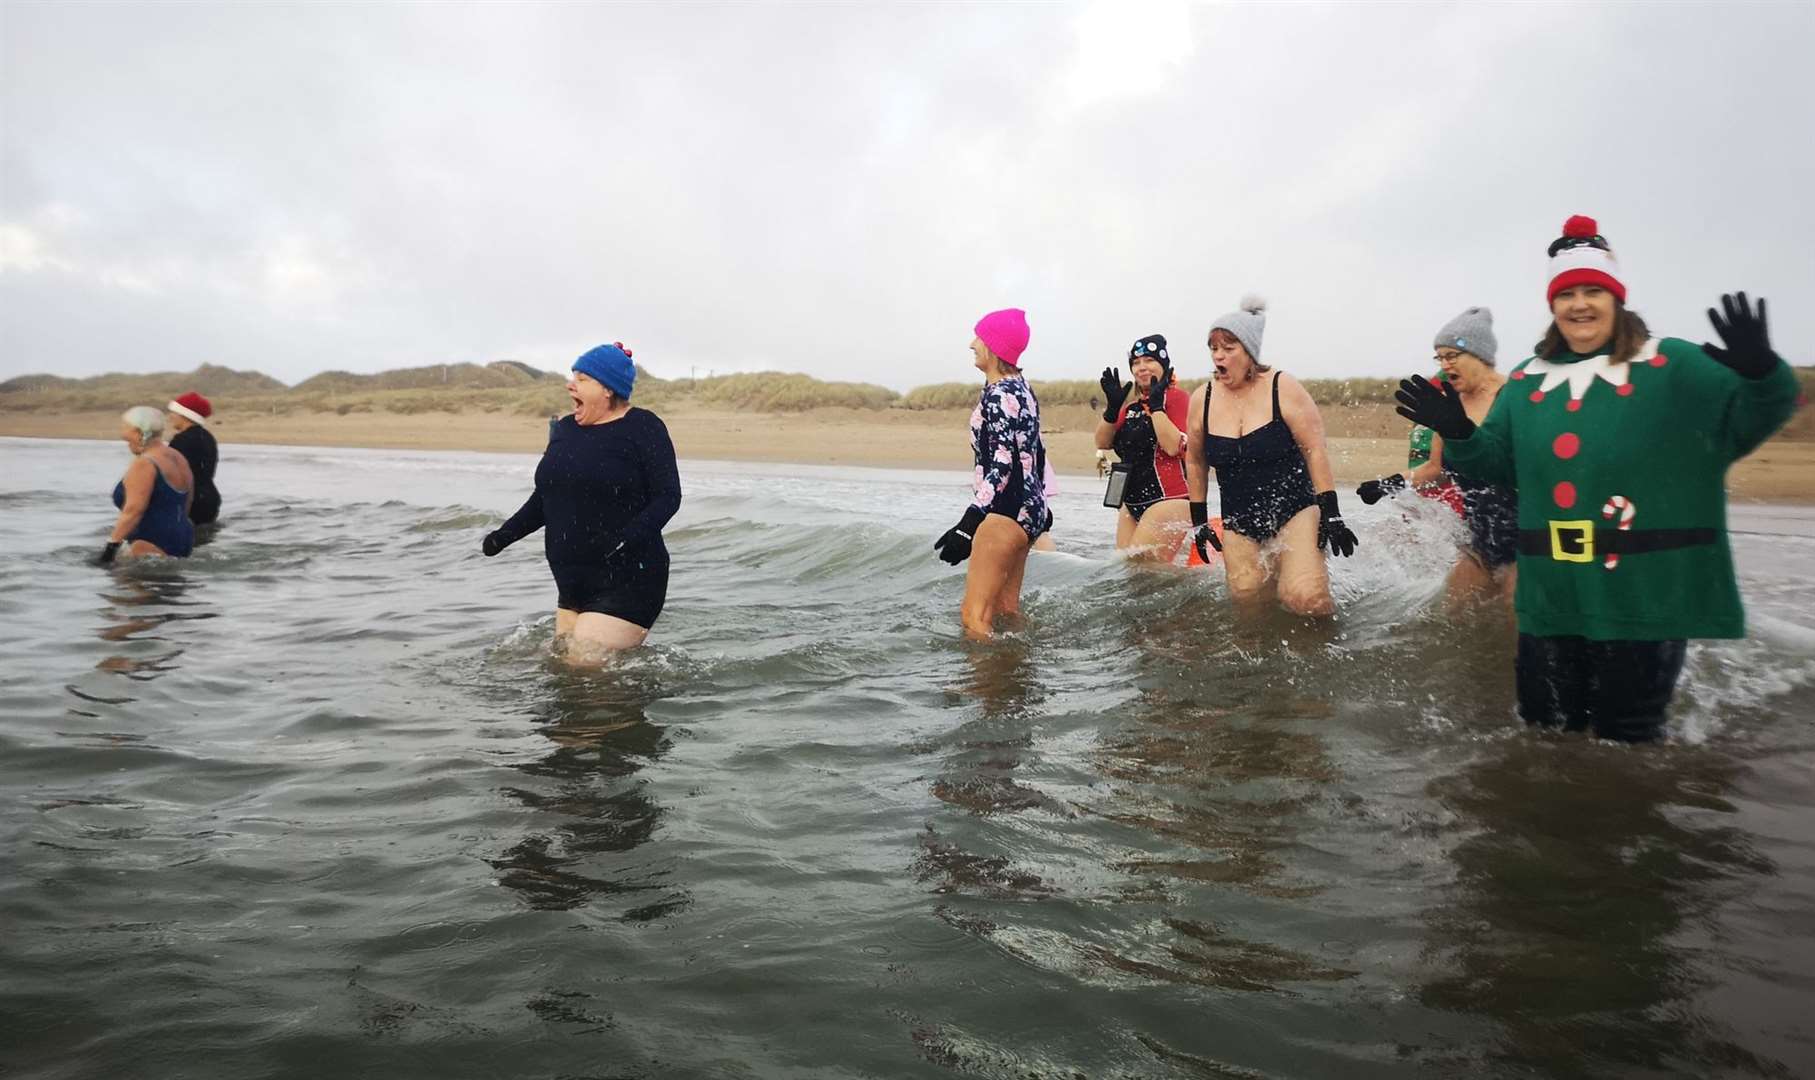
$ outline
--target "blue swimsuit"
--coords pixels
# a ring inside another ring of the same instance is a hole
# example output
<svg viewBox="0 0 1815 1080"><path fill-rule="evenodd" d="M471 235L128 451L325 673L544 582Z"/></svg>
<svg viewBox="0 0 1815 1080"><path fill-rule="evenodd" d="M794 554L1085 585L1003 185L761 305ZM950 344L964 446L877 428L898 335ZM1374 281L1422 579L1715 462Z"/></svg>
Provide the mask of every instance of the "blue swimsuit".
<svg viewBox="0 0 1815 1080"><path fill-rule="evenodd" d="M126 538L126 542L143 541L153 544L169 556L186 557L193 553L194 531L186 511L187 493L176 489L165 479L161 470L157 470L153 488L148 506L133 530ZM113 502L116 508L123 508L125 497L124 484L122 480L113 491Z"/></svg>

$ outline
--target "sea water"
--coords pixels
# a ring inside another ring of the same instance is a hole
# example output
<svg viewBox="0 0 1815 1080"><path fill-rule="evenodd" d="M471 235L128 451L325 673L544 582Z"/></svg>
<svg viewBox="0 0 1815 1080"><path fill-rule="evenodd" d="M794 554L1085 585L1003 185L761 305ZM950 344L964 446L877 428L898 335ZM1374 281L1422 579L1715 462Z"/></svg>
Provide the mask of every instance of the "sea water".
<svg viewBox="0 0 1815 1080"><path fill-rule="evenodd" d="M685 462L667 608L645 649L590 671L550 658L554 591L535 536L488 560L478 543L530 490L534 456L226 446L222 529L189 560L90 566L114 515L107 495L129 458L115 442L0 441L0 1070L8 1077L1010 1077L1791 1076L1815 1064L1815 514L1791 507L1735 507L1735 549L1752 625L1747 641L1693 643L1666 745L1635 748L1526 731L1513 716L1510 627L1494 610L1451 619L1440 600L1458 529L1442 507L1416 499L1348 509L1360 554L1332 565L1340 616L1328 627L1281 616L1237 618L1218 571L1135 568L1115 558L1097 482L1065 478L1053 553L1029 561L1024 628L979 646L957 632L963 577L930 548L967 499L964 474Z"/></svg>

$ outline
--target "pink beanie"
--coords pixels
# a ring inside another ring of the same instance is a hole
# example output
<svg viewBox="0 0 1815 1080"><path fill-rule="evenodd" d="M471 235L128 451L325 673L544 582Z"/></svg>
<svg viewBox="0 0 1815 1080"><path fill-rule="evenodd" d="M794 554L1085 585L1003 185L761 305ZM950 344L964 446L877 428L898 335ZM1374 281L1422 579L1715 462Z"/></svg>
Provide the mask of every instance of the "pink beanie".
<svg viewBox="0 0 1815 1080"><path fill-rule="evenodd" d="M996 357L1005 364L1018 367L1020 358L1029 343L1030 330L1023 310L1011 308L992 312L981 318L974 327L975 334Z"/></svg>

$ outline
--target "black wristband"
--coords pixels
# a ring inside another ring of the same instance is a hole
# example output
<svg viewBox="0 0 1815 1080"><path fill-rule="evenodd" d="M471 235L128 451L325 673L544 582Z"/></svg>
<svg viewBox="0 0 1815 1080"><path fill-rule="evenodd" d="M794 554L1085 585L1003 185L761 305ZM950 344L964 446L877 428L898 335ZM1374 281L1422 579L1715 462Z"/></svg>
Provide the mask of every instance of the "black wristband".
<svg viewBox="0 0 1815 1080"><path fill-rule="evenodd" d="M1317 504L1323 517L1330 518L1341 518L1336 490L1332 489L1317 493L1316 499Z"/></svg>
<svg viewBox="0 0 1815 1080"><path fill-rule="evenodd" d="M1201 526L1208 525L1209 521L1207 502L1194 502L1188 502L1191 521L1194 526Z"/></svg>
<svg viewBox="0 0 1815 1080"><path fill-rule="evenodd" d="M987 515L987 510L973 505L968 507L957 527L960 532L974 538L978 528Z"/></svg>

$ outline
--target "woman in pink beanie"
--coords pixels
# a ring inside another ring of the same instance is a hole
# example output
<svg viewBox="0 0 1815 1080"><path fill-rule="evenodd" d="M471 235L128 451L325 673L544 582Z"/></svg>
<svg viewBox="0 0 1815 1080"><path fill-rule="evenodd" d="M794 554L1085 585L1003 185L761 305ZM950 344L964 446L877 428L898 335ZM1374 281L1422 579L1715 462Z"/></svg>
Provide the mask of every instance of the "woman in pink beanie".
<svg viewBox="0 0 1815 1080"><path fill-rule="evenodd" d="M933 546L942 560L954 566L970 559L961 616L966 635L977 640L991 637L998 616L1018 616L1025 563L1032 543L1051 525L1045 495L1046 460L1040 429L1038 403L1018 368L1030 335L1024 312L1017 308L989 313L977 322L971 347L975 364L986 380L970 422L975 464L972 499L958 524L945 532Z"/></svg>

